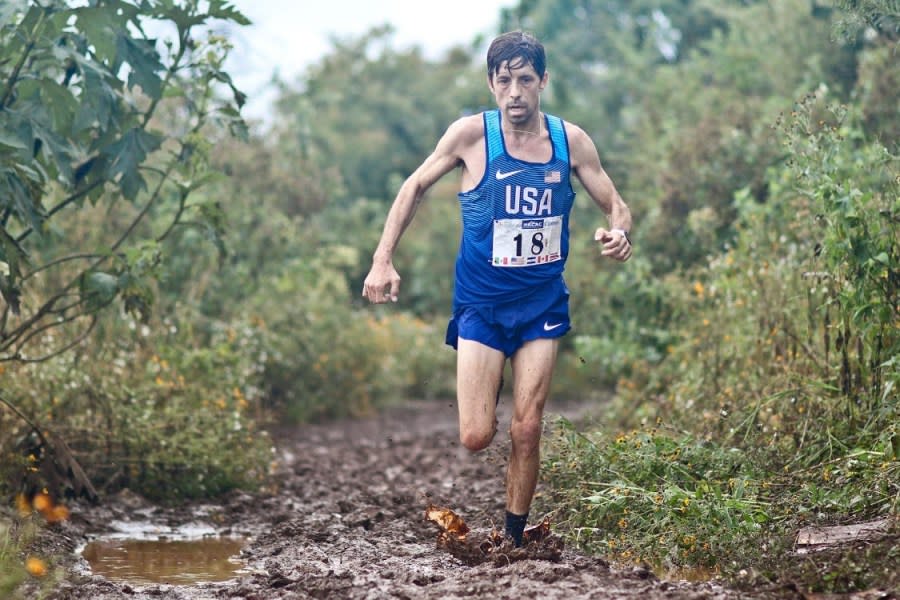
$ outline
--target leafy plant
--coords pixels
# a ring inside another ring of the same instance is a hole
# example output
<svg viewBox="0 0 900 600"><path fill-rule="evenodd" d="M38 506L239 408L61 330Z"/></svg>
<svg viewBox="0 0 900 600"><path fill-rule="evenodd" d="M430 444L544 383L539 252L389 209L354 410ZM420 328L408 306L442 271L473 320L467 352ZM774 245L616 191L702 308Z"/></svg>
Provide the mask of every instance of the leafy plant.
<svg viewBox="0 0 900 600"><path fill-rule="evenodd" d="M116 302L137 320L148 322L154 302L154 283L163 276L167 241L185 228L197 228L220 238L221 232L212 203L194 201L194 192L212 177L206 156L212 131L244 132L238 110L245 99L222 68L229 46L223 37L202 32L211 21L249 22L225 0L177 3L166 0L80 4L54 0L47 2L4 3L0 35L0 77L0 265L0 363L36 364L59 356L81 345L98 325L102 313ZM42 432L42 419L26 415L4 385L4 405L24 420L48 451L71 455ZM156 40L150 31L169 31L171 36ZM84 231L77 228L87 214L93 219ZM221 87L230 92L230 98L221 96Z"/></svg>
<svg viewBox="0 0 900 600"><path fill-rule="evenodd" d="M42 362L10 366L3 393L4 399L12 400L32 420L66 441L65 449L83 469L85 478L101 493L113 493L125 487L154 500L173 502L183 499L215 496L235 488L257 489L266 483L272 457L271 440L258 424L265 422L261 395L262 351L259 325L252 322L213 328L201 345L194 329L183 325L182 315L174 314L164 321L145 324L127 320L106 320L110 340ZM21 459L4 465L5 493L30 492L47 487L53 494L78 493L66 476L64 465L24 421L3 417L0 448Z"/></svg>
<svg viewBox="0 0 900 600"><path fill-rule="evenodd" d="M626 563L648 563L665 572L686 566L718 569L745 543L759 534L762 524L770 519L764 496L764 483L744 452L734 448L722 448L660 425L620 433L611 439L599 433L578 433L570 422L560 419L544 464L544 476L552 491L540 500L555 512L554 519L563 526L580 546Z"/></svg>
<svg viewBox="0 0 900 600"><path fill-rule="evenodd" d="M706 266L663 281L673 313L672 342L661 362L634 362L630 372L618 386L619 396L607 410L607 421L634 432L611 441L600 433L580 436L564 429L548 461L554 499L562 500L562 516L577 541L621 560L639 557L652 563L713 567L734 576L734 565L753 563L774 579L787 573L776 552L748 552L747 548L781 548L792 531L806 523L897 514L900 466L896 426L900 413L897 390L897 292L900 237L897 214L896 158L881 144L864 138L858 115L847 107L828 102L824 88L805 97L775 125L792 158L768 174L769 202L759 203L748 189L735 196L739 212L736 238L723 252L711 256ZM671 497L691 503L681 522L650 500ZM845 591L862 580L847 573L816 589ZM645 425L660 419L681 436L665 436ZM672 455L691 457L681 470L672 466ZM706 539L710 547L685 545L685 540ZM732 479L740 483L741 498L732 497ZM649 534L669 531L651 547Z"/></svg>
<svg viewBox="0 0 900 600"><path fill-rule="evenodd" d="M224 1L216 0L205 7L156 2L142 8L125 2L73 7L59 0L12 9L0 32L0 49L11 59L0 66L0 141L5 149L0 164L0 291L6 303L0 317L0 361L44 359L25 350L37 330L68 328L55 352L65 351L87 335L96 322L98 312L120 297L127 310L145 319L152 300L145 280L154 276L155 260L145 260L191 214L201 220L204 212L189 202L190 194L208 178L203 156L205 127L216 119L238 131L242 125L236 109L244 100L221 69L228 46L224 39L214 36L199 40L195 29L216 18L247 24L247 20ZM103 199L110 209L125 204L136 208L99 246L49 249L42 241L63 236L63 215ZM170 204L174 209L154 233L138 234L139 227L160 204ZM171 103L179 103L183 124L166 132L155 118ZM177 35L161 47L146 33L149 22L172 25ZM29 297L28 286L54 272L60 273L57 288ZM222 83L232 86L233 101L220 101L215 88ZM143 252L128 249L134 238L146 240ZM42 264L29 246L45 246Z"/></svg>

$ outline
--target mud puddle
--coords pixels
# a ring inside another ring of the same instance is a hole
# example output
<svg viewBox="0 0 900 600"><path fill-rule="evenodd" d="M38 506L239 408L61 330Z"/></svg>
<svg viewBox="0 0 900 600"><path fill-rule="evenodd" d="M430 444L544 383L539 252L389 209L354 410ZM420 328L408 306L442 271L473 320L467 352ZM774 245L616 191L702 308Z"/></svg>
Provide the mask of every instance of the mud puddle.
<svg viewBox="0 0 900 600"><path fill-rule="evenodd" d="M127 495L106 499L99 507L74 506L64 534L74 543L103 538L113 520L128 520L139 510L150 521L175 528L197 522L198 514L224 536L238 534L251 538L239 552L243 565L235 577L222 582L189 583L124 583L88 570L85 559L72 553L71 577L53 592L53 600L97 599L188 600L231 598L263 600L322 598L335 599L447 599L464 598L619 599L638 598L652 600L687 598L712 600L788 598L775 592L753 594L728 590L711 581L693 582L659 579L648 567L615 568L600 558L582 555L553 535L519 552L492 549L487 560L473 560L472 546L460 549L440 540L435 523L426 518L427 506L449 507L472 528L466 540L486 539L502 525L505 492L503 484L508 450L508 403L501 403L500 430L491 448L474 456L459 446L455 407L447 403L413 404L382 417L320 426L307 426L274 432L280 456L274 487L262 494L235 493L212 505L162 509ZM533 515L534 525L541 522L543 515Z"/></svg>
<svg viewBox="0 0 900 600"><path fill-rule="evenodd" d="M152 540L140 539L98 540L89 542L81 552L81 556L88 562L91 574L113 581L135 584L188 584L225 581L236 577L243 564L238 555L246 540L241 539L212 537L196 540Z"/></svg>

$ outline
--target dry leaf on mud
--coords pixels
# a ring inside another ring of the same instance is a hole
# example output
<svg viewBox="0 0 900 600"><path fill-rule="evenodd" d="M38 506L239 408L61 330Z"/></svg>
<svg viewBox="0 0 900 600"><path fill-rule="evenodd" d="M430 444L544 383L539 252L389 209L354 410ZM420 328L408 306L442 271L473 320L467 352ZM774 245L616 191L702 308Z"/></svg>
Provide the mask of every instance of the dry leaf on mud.
<svg viewBox="0 0 900 600"><path fill-rule="evenodd" d="M546 538L550 535L550 521L549 517L545 517L541 523L526 528L523 533L523 545L535 542L538 542Z"/></svg>
<svg viewBox="0 0 900 600"><path fill-rule="evenodd" d="M442 529L442 534L451 535L459 540L463 540L469 531L469 528L461 517L448 508L437 507L429 503L425 511L426 518L438 524Z"/></svg>

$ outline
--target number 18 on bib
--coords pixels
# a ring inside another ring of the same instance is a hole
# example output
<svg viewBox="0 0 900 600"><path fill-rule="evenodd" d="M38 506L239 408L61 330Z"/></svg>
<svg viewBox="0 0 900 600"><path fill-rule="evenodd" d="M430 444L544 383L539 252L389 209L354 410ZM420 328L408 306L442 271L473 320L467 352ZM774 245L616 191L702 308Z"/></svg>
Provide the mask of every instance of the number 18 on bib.
<svg viewBox="0 0 900 600"><path fill-rule="evenodd" d="M562 225L562 215L537 219L496 219L493 224L493 252L492 265L499 267L522 267L554 262L561 259L560 248Z"/></svg>

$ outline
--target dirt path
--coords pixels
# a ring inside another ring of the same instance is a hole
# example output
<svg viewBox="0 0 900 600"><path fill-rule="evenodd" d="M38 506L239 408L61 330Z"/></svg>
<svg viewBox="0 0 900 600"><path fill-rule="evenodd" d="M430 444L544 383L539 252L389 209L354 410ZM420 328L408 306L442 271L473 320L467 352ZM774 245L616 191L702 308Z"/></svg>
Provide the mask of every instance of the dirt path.
<svg viewBox="0 0 900 600"><path fill-rule="evenodd" d="M140 508L167 525L193 521L200 515L223 531L248 534L253 538L244 550L245 573L229 582L186 586L129 584L109 581L86 572L84 560L74 560L71 578L51 595L58 600L243 598L264 600L296 598L363 599L541 598L546 599L611 598L671 599L690 598L721 600L777 597L730 592L714 584L660 581L645 569L615 570L601 560L564 549L559 560L488 561L470 567L436 545L437 527L423 518L427 501L453 508L475 531L486 530L503 515L503 477L509 436L503 432L509 416L501 409L501 431L490 450L473 456L458 446L454 407L433 403L408 407L387 417L322 426L304 426L278 435L279 468L278 489L267 495L234 494L218 505L167 510L143 506L140 500L123 496L93 508L77 507L61 538L73 549L88 536L99 534L114 519L126 519Z"/></svg>

